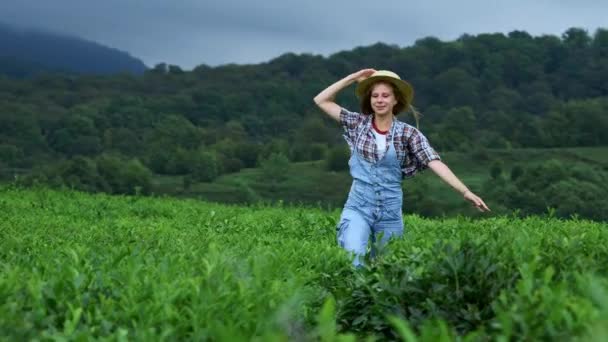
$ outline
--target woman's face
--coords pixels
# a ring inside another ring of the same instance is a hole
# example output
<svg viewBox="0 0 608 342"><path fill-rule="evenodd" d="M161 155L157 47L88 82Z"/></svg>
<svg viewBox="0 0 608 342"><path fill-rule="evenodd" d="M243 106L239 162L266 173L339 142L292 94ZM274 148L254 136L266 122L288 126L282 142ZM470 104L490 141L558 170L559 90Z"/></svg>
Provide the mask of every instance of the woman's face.
<svg viewBox="0 0 608 342"><path fill-rule="evenodd" d="M397 101L392 88L389 84L385 83L378 83L373 86L370 96L370 100L372 109L377 115L383 115L392 114L393 108L397 103Z"/></svg>

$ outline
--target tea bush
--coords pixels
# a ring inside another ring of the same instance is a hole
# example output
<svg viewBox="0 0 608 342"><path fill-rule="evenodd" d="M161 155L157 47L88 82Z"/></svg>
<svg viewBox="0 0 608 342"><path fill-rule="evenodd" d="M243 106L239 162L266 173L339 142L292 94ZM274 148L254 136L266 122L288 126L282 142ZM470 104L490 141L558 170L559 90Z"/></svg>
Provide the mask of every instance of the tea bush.
<svg viewBox="0 0 608 342"><path fill-rule="evenodd" d="M608 226L604 223L575 219L501 217L477 220L462 217L432 220L405 215L405 238L393 241L362 270L351 269L349 255L337 246L334 232L339 212L277 204L273 205L229 206L190 200L133 196L119 196L5 186L0 188L0 340L92 340L226 340L293 341L416 340L424 341L481 340L583 340L608 338L608 311Z"/></svg>

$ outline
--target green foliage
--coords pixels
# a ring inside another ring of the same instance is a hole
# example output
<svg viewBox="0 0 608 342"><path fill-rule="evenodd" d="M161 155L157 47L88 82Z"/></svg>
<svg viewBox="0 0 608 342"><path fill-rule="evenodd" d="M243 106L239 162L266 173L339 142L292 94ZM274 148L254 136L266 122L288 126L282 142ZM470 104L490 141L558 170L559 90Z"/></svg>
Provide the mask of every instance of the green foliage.
<svg viewBox="0 0 608 342"><path fill-rule="evenodd" d="M202 139L202 135L200 129L183 117L178 115L172 115L164 117L159 123L158 121L153 130L149 132L146 141L159 147L181 147L187 149L193 149L199 146Z"/></svg>
<svg viewBox="0 0 608 342"><path fill-rule="evenodd" d="M542 214L554 209L554 214L564 218L576 215L598 220L608 220L604 209L608 203L604 194L608 191L608 172L600 168L574 162L565 163L557 160L550 160L537 165L524 168L520 166L514 167L511 173L511 182L507 182L495 177L484 185L484 192L506 207L513 209L517 208L521 214Z"/></svg>
<svg viewBox="0 0 608 342"><path fill-rule="evenodd" d="M16 146L9 144L0 144L0 161L9 165L14 163L18 160L23 157L23 151Z"/></svg>
<svg viewBox="0 0 608 342"><path fill-rule="evenodd" d="M581 101L575 101L563 104L551 111L540 127L546 144L554 146L583 146L604 145L608 145L608 137L603 133L608 123L608 119L605 114L608 110L608 100L604 98Z"/></svg>
<svg viewBox="0 0 608 342"><path fill-rule="evenodd" d="M110 128L105 130L103 136L104 150L129 156L134 156L139 154L143 148L143 143L140 138L136 135L134 131L123 127L119 127L115 128Z"/></svg>
<svg viewBox="0 0 608 342"><path fill-rule="evenodd" d="M189 170L188 170L194 180L198 181L209 182L214 180L218 176L219 172L219 163L216 155L210 152L203 151L199 151L194 157L191 161L188 166Z"/></svg>
<svg viewBox="0 0 608 342"><path fill-rule="evenodd" d="M322 143L311 143L307 141L299 141L294 144L289 154L294 157L293 158L294 161L306 161L321 160L326 158L327 152L327 145Z"/></svg>
<svg viewBox="0 0 608 342"><path fill-rule="evenodd" d="M515 165L511 170L511 172L510 177L511 181L515 181L520 177L522 176L524 172L523 168L519 165Z"/></svg>
<svg viewBox="0 0 608 342"><path fill-rule="evenodd" d="M449 111L443 119L441 126L442 133L436 143L438 148L450 150L456 149L459 150L466 150L471 145L475 124L475 118L474 113L470 107L458 107Z"/></svg>
<svg viewBox="0 0 608 342"><path fill-rule="evenodd" d="M412 83L416 90L415 105L423 114L420 126L434 147L442 153L466 152L467 163L453 160L457 173L500 213L540 214L552 211L561 218L576 214L604 220L602 196L604 177L594 170L582 172L581 178L571 170L539 176L530 170L548 157L543 153L536 153L536 148L607 146L608 70L606 29L598 29L593 35L573 27L560 36L533 36L523 31L462 36L452 42L427 37L406 48L380 43L334 54L328 57L289 53L259 65L198 66L190 72L162 62L141 76L118 75L104 76L48 74L26 79L0 78L0 178L27 183L34 178L53 186L67 185L81 190L131 194L138 187L155 193L201 197L235 203L247 198L340 207L348 190L345 158L339 125L318 110L311 100L320 90L345 75L368 65L393 70ZM429 180L406 182L404 210L427 216L462 214L476 216L453 191ZM316 170L307 167L280 181L264 182L263 171L254 169L276 152L295 162L318 161ZM592 158L583 153L567 152L564 161L579 160L605 168L605 158ZM133 172L118 173L115 161L107 161L106 154L124 161L140 160L145 168L132 165ZM490 176L491 164L503 157L503 175L512 169L511 182L504 175L482 186ZM343 91L335 101L346 108L357 111L358 104L352 91ZM495 149L517 150L524 159ZM146 167L153 173L150 187L146 185ZM511 160L527 167L516 173ZM414 124L410 114L398 116L402 120ZM124 184L125 179L133 179L133 184ZM332 172L322 172L323 165ZM556 181L547 181L550 174Z"/></svg>
<svg viewBox="0 0 608 342"><path fill-rule="evenodd" d="M97 190L100 188L107 191L111 191L112 189L103 177L99 173L95 161L89 158L79 156L59 164L56 170L57 174L53 175L53 171L51 173L57 185L65 185L71 188L92 192Z"/></svg>
<svg viewBox="0 0 608 342"><path fill-rule="evenodd" d="M262 161L261 164L262 177L269 183L274 183L279 182L286 179L289 168L289 159L285 155L278 153L273 153L267 159Z"/></svg>
<svg viewBox="0 0 608 342"><path fill-rule="evenodd" d="M605 80L608 73L604 29L598 29L593 36L578 28L570 28L561 37L549 36L534 37L523 31L499 34L464 35L457 40L444 42L434 38L421 38L413 46L402 48L381 43L335 54L326 58L307 54L286 54L266 63L255 65L209 67L203 65L191 71L182 70L177 66L160 63L141 76L80 76L56 74L21 80L0 80L0 140L24 151L20 159L27 159L34 153L43 158L32 158L33 164L44 164L56 154L65 157L83 155L93 157L104 152L120 153L143 161L164 148L194 151L202 145L210 146L223 139L251 146L279 139L291 141L289 151L280 151L294 160L315 160L323 154L322 145L333 148L339 140L338 130L312 104L311 98L333 81L363 66L378 65L395 71L410 81L416 89L415 104L426 116L421 123L431 142L442 150L466 150L476 143L491 148L518 147L596 146L608 144L603 133L608 127L605 117L608 89ZM253 165L253 153L226 154L217 146L226 161L222 174ZM358 107L352 92L344 92L337 101L342 105L354 110ZM152 170L162 169L147 163Z"/></svg>
<svg viewBox="0 0 608 342"><path fill-rule="evenodd" d="M329 150L327 159L326 160L326 169L330 171L343 171L348 170L349 167L350 151L348 147L344 145L340 145L333 148Z"/></svg>
<svg viewBox="0 0 608 342"><path fill-rule="evenodd" d="M235 141L229 138L224 138L215 143L211 148L212 150L217 151L220 156L220 161L222 173L229 173L238 171L244 167L245 167L245 161L249 167L253 166L257 161L257 148L248 145L244 142Z"/></svg>
<svg viewBox="0 0 608 342"><path fill-rule="evenodd" d="M102 147L98 132L94 124L93 120L87 117L78 115L72 115L61 121L57 129L52 132L49 137L49 146L55 150L68 156L81 155L94 155L101 151Z"/></svg>
<svg viewBox="0 0 608 342"><path fill-rule="evenodd" d="M455 67L444 71L437 75L434 80L436 95L444 100L442 102L450 107L469 106L477 104L479 97L478 91L479 87L479 80L471 76L467 71L457 67Z"/></svg>
<svg viewBox="0 0 608 342"><path fill-rule="evenodd" d="M110 187L112 193L123 194L146 194L150 192L151 184L151 173L142 163L135 159L129 160L124 160L120 158L109 155L102 155L96 159L98 173Z"/></svg>
<svg viewBox="0 0 608 342"><path fill-rule="evenodd" d="M234 153L234 157L242 162L243 167L249 168L257 166L258 158L261 150L261 146L257 144L253 144L248 142L242 142L237 144Z"/></svg>
<svg viewBox="0 0 608 342"><path fill-rule="evenodd" d="M596 257L578 253L587 247L579 239L590 233L593 239L607 237L603 229L590 231L580 226L581 222L571 222L559 228L553 224L550 234L538 218L516 223L509 229L502 225L503 220L486 220L466 223L462 222L444 221L435 228L430 226L410 225L411 230L406 240L400 240L390 246L390 253L368 267L364 277L355 278L354 283L338 285L338 291L344 291L343 323L348 330L380 332L385 339L395 339L395 332L389 322L379 318L386 314L404 318L422 334L428 333L425 326L430 320L440 320L447 323L446 335L504 336L516 339L530 339L532 335L543 340L583 335L589 327L588 322L597 320L598 308L581 289L589 284L586 279L582 279L577 275L586 272L605 274L606 269ZM607 248L596 246L603 254L608 252Z"/></svg>
<svg viewBox="0 0 608 342"><path fill-rule="evenodd" d="M152 183L152 174L143 164L136 159L126 159L112 155L105 154L93 159L80 156L51 165L44 169L39 170L17 181L18 184L31 186L37 183L45 183L58 187L64 186L79 190L93 192L102 191L115 194L150 194Z"/></svg>
<svg viewBox="0 0 608 342"><path fill-rule="evenodd" d="M503 170L502 169L503 166L501 162L494 162L491 167L490 170L490 174L492 179L496 180L500 178L502 175Z"/></svg>
<svg viewBox="0 0 608 342"><path fill-rule="evenodd" d="M368 340L442 341L517 340L605 340L608 315L608 225L576 219L498 217L484 220L456 219L429 220L410 215L404 217L406 235L392 242L362 270L352 270L349 255L335 244L335 226L340 213L301 208L260 205L245 207L219 205L190 200L128 196L89 195L73 191L25 190L3 186L0 195L0 258L4 261L0 283L0 324L4 340L50 339L76 339L181 340L185 339L277 341L296 340L343 341Z"/></svg>
<svg viewBox="0 0 608 342"><path fill-rule="evenodd" d="M481 146L475 145L471 151L471 157L474 161L479 162L486 162L490 160L490 154L488 150L483 146Z"/></svg>
<svg viewBox="0 0 608 342"><path fill-rule="evenodd" d="M288 141L284 139L273 139L265 144L264 145L258 157L259 161L263 159L267 159L271 154L275 153L279 153L284 155L289 156L290 145Z"/></svg>
<svg viewBox="0 0 608 342"><path fill-rule="evenodd" d="M9 97L5 99L0 98L0 141L4 144L11 144L23 150L25 154L36 153L40 153L48 149L45 139L41 134L41 124L38 115L35 111L35 107L27 103L20 103L14 98ZM2 83L3 89L15 83L7 81Z"/></svg>
<svg viewBox="0 0 608 342"><path fill-rule="evenodd" d="M486 217L500 214L505 215L524 214L523 210L528 204L514 199L515 206L505 206L503 200L504 192L498 189L509 189L522 191L526 188L516 188L509 175L519 164L523 174L523 167L528 168L542 164L547 159L556 159L568 164L588 165L593 169L608 162L606 148L578 148L574 149L525 149L501 150L489 149L485 152L488 159L478 159L475 153L441 152L443 159L461 180L476 193L482 197L493 211L488 213L481 213L476 210L446 183L430 171L425 171L413 178L404 180L403 185L403 212L418 214L425 217L452 217L460 215L471 217ZM255 203L259 200L273 202L280 200L289 203L328 208L342 208L351 185L352 179L347 170L337 171L327 171L327 161L290 163L289 170L284 180L272 185L263 175L260 167L243 169L235 173L221 175L211 183L198 183L190 179L192 187L182 192L183 177L166 176L154 177L154 193L194 197L227 203ZM488 182L491 178L490 171L494 162L502 163L503 175L498 182ZM244 185L251 189L256 196L245 195ZM538 197L538 203L544 203L546 194L540 193ZM345 160L349 153L346 144L342 144ZM594 185L602 178L590 178L589 182ZM547 213L547 208L541 208L540 214ZM578 213L579 217L590 218ZM342 166L347 167L347 159ZM538 205L532 200L533 207ZM255 199L250 202L247 198Z"/></svg>

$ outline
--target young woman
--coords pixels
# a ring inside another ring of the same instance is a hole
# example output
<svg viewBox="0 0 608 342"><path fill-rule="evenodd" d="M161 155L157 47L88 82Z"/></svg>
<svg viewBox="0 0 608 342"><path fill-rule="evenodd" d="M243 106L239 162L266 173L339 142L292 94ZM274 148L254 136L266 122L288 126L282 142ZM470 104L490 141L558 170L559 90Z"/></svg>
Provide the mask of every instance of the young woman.
<svg viewBox="0 0 608 342"><path fill-rule="evenodd" d="M345 139L351 150L349 165L353 182L339 221L337 239L341 247L354 254L354 266L358 267L362 265L370 234L373 242L381 246L385 245L391 237L402 236L403 232L401 183L403 178L415 176L416 172L429 168L481 211L489 211L483 200L468 189L441 160L424 135L416 128L396 119L395 115L405 110L411 110L418 121L418 114L412 106L413 88L393 72L385 70L364 69L345 77L320 92L314 99L318 107L343 126ZM356 93L361 105L361 113L348 111L334 102L335 95L341 90L357 81Z"/></svg>

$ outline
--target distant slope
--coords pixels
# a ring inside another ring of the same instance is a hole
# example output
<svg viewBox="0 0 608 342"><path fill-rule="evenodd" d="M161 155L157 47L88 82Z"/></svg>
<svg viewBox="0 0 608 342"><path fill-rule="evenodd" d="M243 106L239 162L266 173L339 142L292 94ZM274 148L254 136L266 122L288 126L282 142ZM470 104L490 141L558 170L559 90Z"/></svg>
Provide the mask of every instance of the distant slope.
<svg viewBox="0 0 608 342"><path fill-rule="evenodd" d="M0 73L13 77L26 77L44 71L60 71L91 74L113 74L123 72L141 74L147 69L146 65L140 60L131 56L125 52L89 41L80 38L39 31L17 29L0 23Z"/></svg>
<svg viewBox="0 0 608 342"><path fill-rule="evenodd" d="M11 56L0 56L0 75L6 75L10 77L22 78L32 76L41 73L41 72L58 71L58 69L39 64L35 62L28 60L24 60L20 58Z"/></svg>

